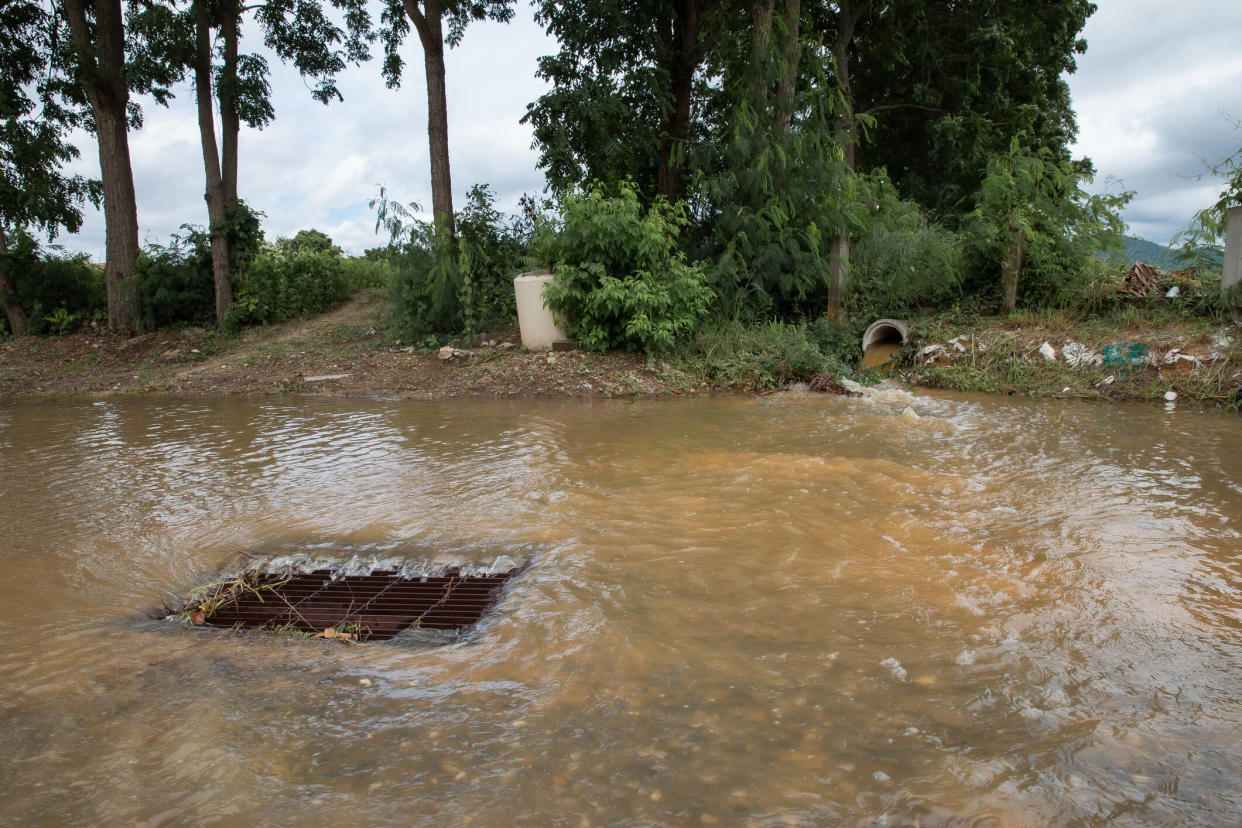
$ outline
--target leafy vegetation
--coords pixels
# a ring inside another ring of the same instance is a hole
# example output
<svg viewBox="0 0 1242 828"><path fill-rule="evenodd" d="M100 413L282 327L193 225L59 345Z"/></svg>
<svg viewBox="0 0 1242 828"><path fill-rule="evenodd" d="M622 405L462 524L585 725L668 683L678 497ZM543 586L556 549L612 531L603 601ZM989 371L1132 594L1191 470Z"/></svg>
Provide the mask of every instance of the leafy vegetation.
<svg viewBox="0 0 1242 828"><path fill-rule="evenodd" d="M389 248L368 252L371 258L384 262L389 269L390 317L395 331L408 342L456 333L476 333L491 325L508 323L516 313L512 279L526 263L527 250L534 227L532 218L506 220L495 207L495 198L487 185L476 185L468 192L466 206L455 216L456 236L438 230L434 224L413 218L419 206L412 202L408 207L388 198L384 187L371 204L377 215L376 230L384 229L390 234Z"/></svg>
<svg viewBox="0 0 1242 828"><path fill-rule="evenodd" d="M701 269L688 264L676 245L679 232L687 223L684 205L669 205L659 199L645 211L631 182L620 182L616 196L606 196L602 187L567 195L561 202L562 218L558 230L545 225L536 243L539 256L557 277L544 291L546 307L564 315L568 334L585 349L598 351L613 348L665 351L691 332L710 307L711 293Z"/></svg>
<svg viewBox="0 0 1242 828"><path fill-rule="evenodd" d="M805 326L776 321L748 325L735 320L726 323L705 326L680 353L680 362L693 374L714 385L729 388L768 390L795 381L808 381L820 374L847 375L852 369L837 355L842 345L835 335L836 329L823 320Z"/></svg>
<svg viewBox="0 0 1242 828"><path fill-rule="evenodd" d="M338 306L360 289L380 285L387 271L381 263L360 261L349 262L325 234L311 229L263 246L245 268L238 279L235 299L227 318L231 324L249 324L275 322L326 311Z"/></svg>
<svg viewBox="0 0 1242 828"><path fill-rule="evenodd" d="M920 312L922 308L946 306L961 298L966 254L964 238L929 219L915 203L898 198L894 189L881 181L874 204L874 214L851 248L849 290L844 304L849 318L902 317Z"/></svg>
<svg viewBox="0 0 1242 828"><path fill-rule="evenodd" d="M84 115L65 80L63 55L53 48L57 30L54 16L39 2L13 0L0 6L0 299L9 331L19 335L26 332L28 317L54 306L42 306L38 311L28 304L33 290L31 271L31 232L41 232L50 242L62 229L74 233L81 225L84 203L99 201L100 185L79 175L66 175L62 167L78 157L78 149L67 141L70 130L84 124Z"/></svg>
<svg viewBox="0 0 1242 828"><path fill-rule="evenodd" d="M65 334L77 329L80 325L101 316L106 311L104 275L101 269L91 266L85 254L68 254L42 250L32 235L19 234L4 255L11 282L11 293L7 301L24 308L24 330L17 331L7 328L8 333L43 334ZM5 331L8 320L0 317L0 332Z"/></svg>

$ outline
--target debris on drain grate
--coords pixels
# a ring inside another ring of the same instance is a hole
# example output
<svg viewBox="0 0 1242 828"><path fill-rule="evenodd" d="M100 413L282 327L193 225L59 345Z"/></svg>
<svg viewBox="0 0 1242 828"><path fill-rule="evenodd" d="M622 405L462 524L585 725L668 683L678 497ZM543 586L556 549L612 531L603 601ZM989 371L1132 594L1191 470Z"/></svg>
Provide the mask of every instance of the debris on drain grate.
<svg viewBox="0 0 1242 828"><path fill-rule="evenodd" d="M498 600L503 586L520 571L465 573L454 567L435 574L411 574L397 570L383 570L360 574L344 574L334 569L279 573L247 570L235 578L197 589L183 608L167 612L199 626L269 630L347 641L384 641L410 630L461 631L479 622Z"/></svg>

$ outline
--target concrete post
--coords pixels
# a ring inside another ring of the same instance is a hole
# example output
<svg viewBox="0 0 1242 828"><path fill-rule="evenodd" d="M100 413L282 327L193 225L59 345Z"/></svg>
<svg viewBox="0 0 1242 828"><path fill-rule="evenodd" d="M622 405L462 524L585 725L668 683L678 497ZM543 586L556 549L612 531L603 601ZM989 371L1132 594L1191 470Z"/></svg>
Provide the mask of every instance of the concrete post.
<svg viewBox="0 0 1242 828"><path fill-rule="evenodd" d="M1242 206L1231 208L1228 213L1223 265L1222 270L1222 292L1226 292L1232 287L1242 282ZM1234 304L1233 313L1235 322L1242 324L1242 300Z"/></svg>

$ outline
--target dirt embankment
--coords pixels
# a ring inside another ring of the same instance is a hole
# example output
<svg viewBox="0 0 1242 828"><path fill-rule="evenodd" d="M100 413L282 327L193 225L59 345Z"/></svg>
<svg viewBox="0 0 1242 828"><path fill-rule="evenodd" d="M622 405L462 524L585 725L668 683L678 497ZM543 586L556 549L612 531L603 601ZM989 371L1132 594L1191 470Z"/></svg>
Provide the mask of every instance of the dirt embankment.
<svg viewBox="0 0 1242 828"><path fill-rule="evenodd" d="M317 394L432 398L458 396L647 396L698 393L698 382L664 362L626 353L588 354L577 350L543 354L522 351L516 330L494 331L476 341L463 343L451 360L392 340L383 334L381 294L367 291L334 312L309 320L248 329L233 337L194 328L122 338L89 327L69 336L49 338L28 337L0 342L0 395L97 393L256 394L296 392Z"/></svg>
<svg viewBox="0 0 1242 828"><path fill-rule="evenodd" d="M925 387L1049 397L1127 400L1177 399L1216 405L1237 405L1242 387L1242 331L1236 326L1214 326L1202 320L1177 320L1158 323L1135 316L1122 324L1099 321L1071 321L1053 315L1043 318L1036 316L1015 322L1003 319L981 320L961 327L931 319L915 324L912 347L907 349L904 380Z"/></svg>
<svg viewBox="0 0 1242 828"><path fill-rule="evenodd" d="M448 350L452 358L395 341L383 333L383 293L371 290L335 311L309 320L248 329L237 335L222 335L196 328L123 338L90 328L62 337L29 337L0 341L0 395L89 394L298 394L430 398L470 396L583 397L694 395L707 392L744 393L754 389L712 387L676 361L618 352L597 354L573 350L537 354L522 350L516 329L497 330ZM1242 382L1242 329L1214 327L1204 322L1145 323L1136 318L1125 324L1033 316L1017 323L1012 318L976 319L959 326L938 318L914 321L911 343L899 354L903 364L888 371L906 384L966 391L1091 399L1158 400L1171 391L1181 400L1237 406ZM841 390L837 382L810 383L813 390Z"/></svg>

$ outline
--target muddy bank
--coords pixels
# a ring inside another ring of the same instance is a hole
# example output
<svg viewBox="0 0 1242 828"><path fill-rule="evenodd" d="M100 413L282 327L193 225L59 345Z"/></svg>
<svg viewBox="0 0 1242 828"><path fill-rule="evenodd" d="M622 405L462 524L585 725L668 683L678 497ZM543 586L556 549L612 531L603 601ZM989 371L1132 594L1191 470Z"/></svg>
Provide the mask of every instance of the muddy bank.
<svg viewBox="0 0 1242 828"><path fill-rule="evenodd" d="M699 383L666 362L626 353L590 354L579 351L538 354L522 351L516 330L497 330L460 346L451 358L392 339L384 334L382 294L368 291L334 312L305 321L253 328L232 337L196 328L120 338L90 327L68 336L48 338L27 337L0 342L0 395L76 394L260 394L283 393L434 398L459 396L606 397L627 395L650 396L698 393Z"/></svg>
<svg viewBox="0 0 1242 828"><path fill-rule="evenodd" d="M901 366L892 372L910 384L932 388L1057 398L1191 401L1211 405L1237 405L1242 387L1242 330L1237 326L1220 326L1197 320L1152 321L1134 317L1117 323L1106 320L1067 320L1056 315L1032 316L1014 321L1009 319L975 320L968 324L951 324L939 318L917 321L909 343L900 355Z"/></svg>
<svg viewBox="0 0 1242 828"><path fill-rule="evenodd" d="M516 328L496 330L439 352L396 341L385 333L383 292L370 290L335 311L312 319L249 329L232 336L192 327L121 339L91 327L63 337L28 337L0 341L0 395L31 396L54 394L284 394L433 398L462 397L645 397L751 392L772 387L714 384L696 372L691 359L616 352L597 354L573 350L542 354L523 351ZM1163 400L1171 391L1182 402L1237 406L1242 382L1242 330L1195 321L1077 320L1034 314L1019 318L977 318L957 323L940 316L914 321L906 347L892 346L894 361L865 377L887 376L912 386L1039 397L1115 400Z"/></svg>

